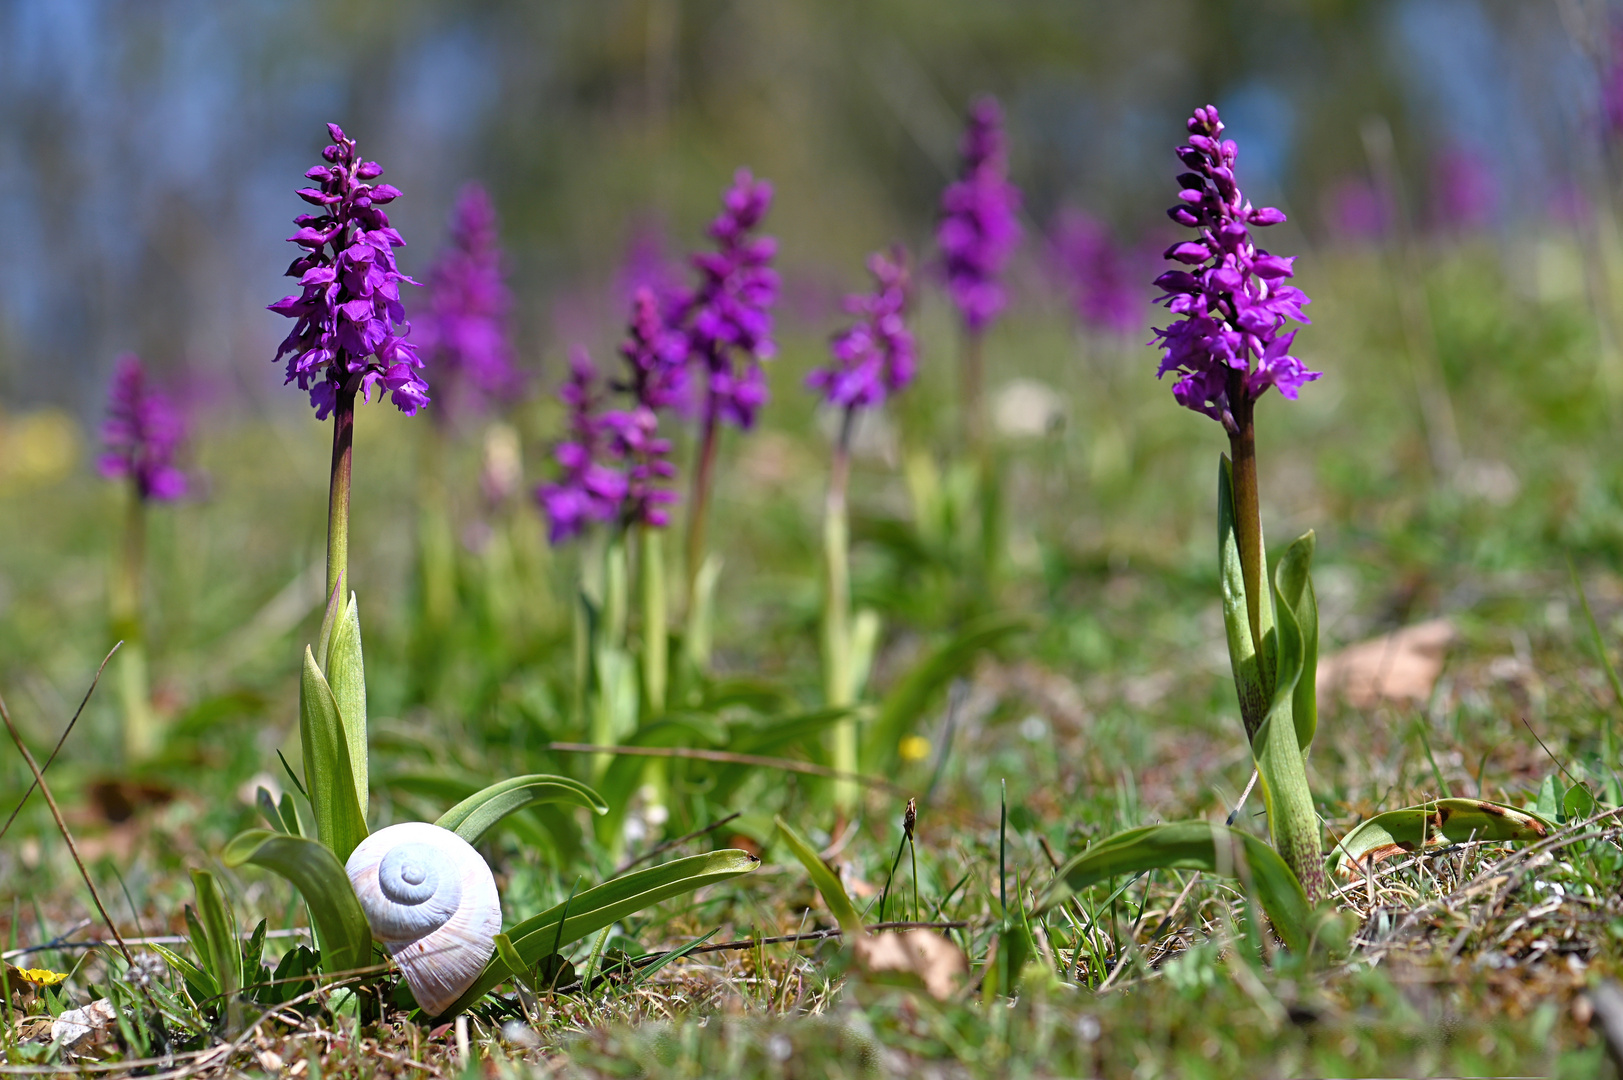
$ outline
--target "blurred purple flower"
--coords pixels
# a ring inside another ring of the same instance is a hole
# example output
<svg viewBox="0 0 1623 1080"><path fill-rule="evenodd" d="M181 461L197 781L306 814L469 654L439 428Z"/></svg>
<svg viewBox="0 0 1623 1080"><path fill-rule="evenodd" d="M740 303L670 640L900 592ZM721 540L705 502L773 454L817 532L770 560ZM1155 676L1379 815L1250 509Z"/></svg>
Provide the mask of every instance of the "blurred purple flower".
<svg viewBox="0 0 1623 1080"><path fill-rule="evenodd" d="M1612 30L1609 55L1605 60L1601 74L1601 107L1607 131L1615 137L1623 133L1623 27L1616 27Z"/></svg>
<svg viewBox="0 0 1623 1080"><path fill-rule="evenodd" d="M1377 186L1362 177L1348 176L1336 182L1328 191L1323 202L1326 220L1333 234L1340 240L1357 243L1375 241L1384 236L1390 225L1392 218L1388 202Z"/></svg>
<svg viewBox="0 0 1623 1080"><path fill-rule="evenodd" d="M108 411L100 433L106 450L97 462L101 475L110 479L130 478L141 501L178 499L186 494L187 476L172 464L175 454L186 435L186 419L168 395L148 385L143 365L137 356L129 352L118 358L109 392Z"/></svg>
<svg viewBox="0 0 1623 1080"><path fill-rule="evenodd" d="M669 324L659 299L653 289L645 286L637 289L632 299L632 310L627 339L620 347L620 354L627 363L630 375L622 387L630 392L638 404L656 410L670 407L683 401L687 381L688 337Z"/></svg>
<svg viewBox="0 0 1623 1080"><path fill-rule="evenodd" d="M1198 239L1174 244L1163 254L1188 269L1170 270L1155 279L1168 309L1185 317L1168 328L1154 331L1165 351L1158 375L1178 374L1173 394L1180 404L1214 418L1235 431L1233 393L1253 401L1274 386L1288 399L1296 400L1301 386L1322 376L1288 354L1296 332L1280 333L1286 321L1310 322L1301 312L1309 298L1285 281L1292 276L1294 257L1275 257L1254 245L1248 226L1268 226L1286 220L1277 208L1254 208L1242 195L1235 178L1236 143L1220 138L1223 128L1216 107L1197 108L1187 124L1189 140L1176 153L1188 171L1180 175L1179 204L1168 211L1174 222L1200 230Z"/></svg>
<svg viewBox="0 0 1623 1080"><path fill-rule="evenodd" d="M504 280L495 209L485 189L476 183L467 183L460 192L452 216L450 245L442 251L429 274L430 313L418 328L419 349L444 378L440 398L447 417L453 407L479 407L485 399L506 397L519 391L523 380L516 368L506 320L512 300Z"/></svg>
<svg viewBox="0 0 1623 1080"><path fill-rule="evenodd" d="M662 507L676 501L678 495L666 486L676 473L675 465L669 460L672 448L670 440L658 437L658 419L654 409L638 403L628 410L606 413L603 418L605 428L609 433L610 453L624 464L625 492L621 501L621 520L628 525L640 523L662 528L669 524L669 516Z"/></svg>
<svg viewBox="0 0 1623 1080"><path fill-rule="evenodd" d="M540 485L536 490L536 498L549 523L549 541L555 545L580 533L589 523L613 520L628 492L627 476L612 464L616 450L614 425L600 412L602 401L597 370L585 348L577 347L570 357L570 376L558 394L569 410L569 437L556 448L554 455L563 472L558 482Z"/></svg>
<svg viewBox="0 0 1623 1080"><path fill-rule="evenodd" d="M900 391L914 378L917 357L914 339L905 322L910 282L905 250L898 245L889 256L877 251L868 258L868 268L876 283L873 293L851 295L844 301L847 313L858 316L857 323L834 335L829 346L833 361L827 368L815 369L807 379L807 386L822 393L829 404L849 410L879 405L889 393Z"/></svg>
<svg viewBox="0 0 1623 1080"><path fill-rule="evenodd" d="M779 276L771 266L777 243L772 237L751 235L769 209L773 194L770 182L755 180L749 170L740 168L724 198L724 209L707 230L718 250L696 254L690 260L701 276L698 289L677 304L673 321L686 329L690 359L705 370L703 413L707 426L721 419L744 429L752 427L758 412L769 397L760 362L776 355L771 310L777 299Z"/></svg>
<svg viewBox="0 0 1623 1080"><path fill-rule="evenodd" d="M360 160L354 142L335 124L327 125L333 142L322 151L327 165L313 167L304 175L319 185L298 190L299 196L323 212L296 216L297 233L287 239L304 249L285 274L298 279L303 291L270 305L268 309L298 321L277 352L276 360L288 356L286 381L307 390L318 417L324 419L335 407L338 389L350 384L367 401L374 386L388 391L397 408L411 416L430 401L415 347L406 339L410 332L399 292L399 283L420 284L397 270L393 249L406 244L380 207L401 195L391 184L368 184L383 173L379 164Z"/></svg>
<svg viewBox="0 0 1623 1080"><path fill-rule="evenodd" d="M1443 227L1461 230L1471 230L1483 227L1493 219L1498 203L1497 182L1487 162L1475 153L1456 147L1443 152L1434 160L1432 168L1432 205L1434 222Z"/></svg>
<svg viewBox="0 0 1623 1080"><path fill-rule="evenodd" d="M1067 208L1057 217L1050 240L1053 259L1068 285L1077 315L1086 327L1125 336L1142 333L1148 299L1142 291L1138 253L1118 245L1105 224L1080 209Z"/></svg>
<svg viewBox="0 0 1623 1080"><path fill-rule="evenodd" d="M1021 203L1021 192L1007 180L1008 167L1000 106L993 97L984 97L972 106L961 146L962 166L959 178L945 189L941 203L941 216L936 235L949 294L971 332L982 331L1006 306L1006 294L999 278L1021 235L1018 213Z"/></svg>
<svg viewBox="0 0 1623 1080"><path fill-rule="evenodd" d="M616 283L616 294L619 304L630 304L640 289L648 288L664 306L681 294L682 266L669 252L666 231L660 218L645 215L633 224Z"/></svg>

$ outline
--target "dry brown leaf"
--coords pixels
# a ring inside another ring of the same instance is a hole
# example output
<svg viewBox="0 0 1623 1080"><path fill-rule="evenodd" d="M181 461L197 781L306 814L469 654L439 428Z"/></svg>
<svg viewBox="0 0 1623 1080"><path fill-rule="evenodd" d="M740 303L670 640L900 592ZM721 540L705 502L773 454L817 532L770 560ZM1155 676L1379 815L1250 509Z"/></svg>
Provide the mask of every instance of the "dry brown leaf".
<svg viewBox="0 0 1623 1080"><path fill-rule="evenodd" d="M81 1008L64 1011L53 1023L51 1029L51 1039L61 1044L64 1049L83 1054L95 1048L109 1036L116 1019L116 1014L109 999L101 998Z"/></svg>
<svg viewBox="0 0 1623 1080"><path fill-rule="evenodd" d="M958 947L941 935L924 928L904 931L888 931L864 936L853 943L853 951L860 969L870 973L898 973L918 976L931 996L943 1001L953 993L959 980L969 970L964 956Z"/></svg>
<svg viewBox="0 0 1623 1080"><path fill-rule="evenodd" d="M1444 664L1446 649L1456 636L1455 628L1447 618L1431 620L1349 646L1320 660L1315 684L1320 695L1339 693L1347 703L1357 708L1370 708L1382 700L1400 700L1427 701Z"/></svg>

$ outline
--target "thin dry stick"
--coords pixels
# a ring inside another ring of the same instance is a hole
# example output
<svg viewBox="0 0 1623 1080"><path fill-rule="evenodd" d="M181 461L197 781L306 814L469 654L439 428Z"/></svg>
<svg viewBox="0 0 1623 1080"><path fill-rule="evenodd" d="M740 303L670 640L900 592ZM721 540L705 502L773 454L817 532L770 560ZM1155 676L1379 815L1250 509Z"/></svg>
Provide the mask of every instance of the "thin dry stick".
<svg viewBox="0 0 1623 1080"><path fill-rule="evenodd" d="M106 655L97 670L79 705L42 768L41 773L48 770L58 755L89 701L107 664L124 642L120 639ZM37 781L30 785L0 831L0 840L3 838L22 810L35 789Z"/></svg>
<svg viewBox="0 0 1623 1080"><path fill-rule="evenodd" d="M123 956L131 968L135 967L134 958L107 912L87 871L64 819L36 761L17 731L2 696L0 696L0 716L12 739L32 771L38 786L47 803L99 914L109 929Z"/></svg>
<svg viewBox="0 0 1623 1080"><path fill-rule="evenodd" d="M736 811L704 827L660 844L641 856L627 862L615 871L616 876L621 875L644 862L652 859L669 849L713 831L741 816L742 811Z"/></svg>
<svg viewBox="0 0 1623 1080"><path fill-rule="evenodd" d="M565 742L550 742L545 748L554 752L685 758L730 764L751 765L838 779L848 779L869 786L883 789L896 794L905 794L907 789L883 779L834 769L797 760L694 748L671 747L603 746L587 743Z"/></svg>
<svg viewBox="0 0 1623 1080"><path fill-rule="evenodd" d="M36 945L17 948L0 953L0 960L9 961L18 957L41 951L92 949L108 944L104 939L89 939L81 941L60 940L65 934L54 940ZM188 944L191 939L180 935L168 935L130 938L125 938L125 944L136 947L158 945ZM307 937L311 935L308 928L297 927L288 929L268 930L265 935L266 940L293 937ZM73 929L81 929L93 920L85 920Z"/></svg>
<svg viewBox="0 0 1623 1080"><path fill-rule="evenodd" d="M1258 771L1254 769L1251 778L1225 822L1227 826L1232 826L1240 814L1251 793L1258 781L1259 777Z"/></svg>

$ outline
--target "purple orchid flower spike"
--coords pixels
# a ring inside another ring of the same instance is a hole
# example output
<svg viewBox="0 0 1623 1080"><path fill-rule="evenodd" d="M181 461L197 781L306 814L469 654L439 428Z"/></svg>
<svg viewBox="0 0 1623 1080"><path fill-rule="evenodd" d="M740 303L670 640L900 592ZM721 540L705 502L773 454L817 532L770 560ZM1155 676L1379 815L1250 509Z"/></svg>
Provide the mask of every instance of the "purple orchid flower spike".
<svg viewBox="0 0 1623 1080"><path fill-rule="evenodd" d="M753 235L771 206L773 190L769 182L755 180L749 169L739 169L725 198L723 210L707 230L717 246L715 251L694 255L691 262L700 274L700 285L684 306L681 320L688 330L690 358L706 375L702 411L707 427L721 420L744 429L752 427L759 411L769 398L760 362L776 355L771 308L776 304L780 278L771 265L777 251L773 237Z"/></svg>
<svg viewBox="0 0 1623 1080"><path fill-rule="evenodd" d="M1008 166L1001 109L995 99L987 96L973 105L961 146L962 166L960 177L943 192L937 238L949 294L971 333L979 333L995 319L1008 301L1001 280L1002 271L1022 235L1018 215L1022 199L1019 190L1007 180Z"/></svg>
<svg viewBox="0 0 1623 1080"><path fill-rule="evenodd" d="M487 400L505 398L519 391L523 381L515 366L507 321L512 299L504 279L495 208L484 188L474 182L463 186L452 215L451 241L429 273L430 313L418 328L419 348L436 372L443 372L446 384L440 393L447 410L478 407Z"/></svg>
<svg viewBox="0 0 1623 1080"><path fill-rule="evenodd" d="M580 534L589 523L611 521L617 516L629 490L626 474L615 465L615 422L602 414L603 397L598 370L584 347L577 347L571 355L570 376L558 393L570 413L569 435L553 453L563 472L558 482L543 484L536 489L536 498L549 523L549 541L555 545Z"/></svg>
<svg viewBox="0 0 1623 1080"><path fill-rule="evenodd" d="M1184 319L1154 333L1165 351L1158 375L1177 374L1173 397L1184 406L1219 420L1231 434L1249 424L1251 403L1275 386L1287 399L1296 399L1302 386L1321 377L1288 353L1295 332L1281 333L1287 321L1308 322L1301 309L1310 301L1302 291L1288 284L1294 258L1274 256L1254 244L1249 229L1284 222L1285 215L1272 207L1255 208L1242 194L1235 177L1236 143L1221 139L1223 127L1215 106L1198 109L1188 122L1189 141L1176 152L1188 171L1180 175L1179 204L1167 212L1175 222L1198 230L1198 238L1169 246L1164 256L1186 268L1164 272L1154 282L1163 292L1161 302Z"/></svg>
<svg viewBox="0 0 1623 1080"><path fill-rule="evenodd" d="M269 309L298 322L278 349L276 360L287 358L287 381L308 392L320 420L333 411L343 394L357 394L367 401L374 386L389 393L397 408L411 416L430 401L415 346L407 340L410 330L399 292L400 283L420 284L398 270L393 250L406 244L381 207L401 196L393 185L369 183L383 174L380 165L360 159L354 142L335 124L327 125L332 143L322 151L327 164L314 167L304 175L317 185L298 190L299 196L322 212L296 216L297 232L287 239L304 249L285 274L298 279L302 291L270 305Z"/></svg>
<svg viewBox="0 0 1623 1080"><path fill-rule="evenodd" d="M187 477L173 462L177 450L186 437L187 425L184 415L167 394L149 385L142 362L132 353L119 356L110 390L107 416L100 431L106 450L97 462L100 473L110 479L129 478L140 501L173 501L186 495Z"/></svg>
<svg viewBox="0 0 1623 1080"><path fill-rule="evenodd" d="M1124 336L1142 333L1148 304L1137 274L1141 254L1117 244L1107 225L1082 210L1069 208L1061 212L1054 225L1050 241L1052 260L1070 291L1074 310L1083 325L1093 330Z"/></svg>
<svg viewBox="0 0 1623 1080"><path fill-rule="evenodd" d="M918 364L914 339L904 320L909 297L910 279L905 249L897 247L888 255L876 252L869 257L868 266L876 284L873 293L848 296L844 304L847 312L858 317L857 323L835 335L829 344L833 362L827 367L814 370L807 379L807 386L822 393L827 403L843 409L873 408L912 381Z"/></svg>

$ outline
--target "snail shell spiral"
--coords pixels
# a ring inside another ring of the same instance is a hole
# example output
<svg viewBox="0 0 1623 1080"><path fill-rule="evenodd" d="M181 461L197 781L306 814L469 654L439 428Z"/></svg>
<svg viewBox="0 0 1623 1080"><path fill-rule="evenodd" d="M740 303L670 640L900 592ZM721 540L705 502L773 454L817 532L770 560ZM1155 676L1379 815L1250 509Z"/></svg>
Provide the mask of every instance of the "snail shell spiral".
<svg viewBox="0 0 1623 1080"><path fill-rule="evenodd" d="M500 902L491 870L474 848L451 831L428 823L403 823L374 832L356 847L344 867L373 933L397 962L419 1006L430 1016L442 1014L476 979L494 951L493 937L500 930Z"/></svg>

